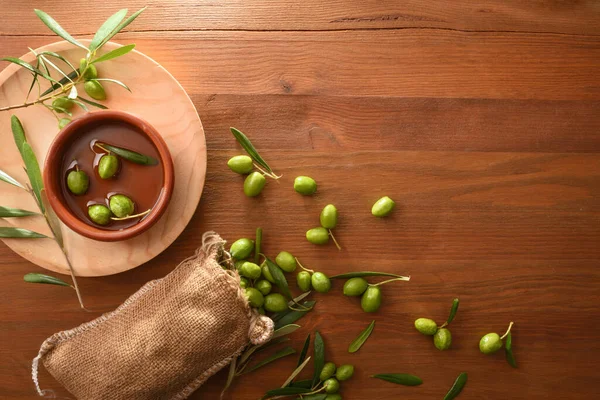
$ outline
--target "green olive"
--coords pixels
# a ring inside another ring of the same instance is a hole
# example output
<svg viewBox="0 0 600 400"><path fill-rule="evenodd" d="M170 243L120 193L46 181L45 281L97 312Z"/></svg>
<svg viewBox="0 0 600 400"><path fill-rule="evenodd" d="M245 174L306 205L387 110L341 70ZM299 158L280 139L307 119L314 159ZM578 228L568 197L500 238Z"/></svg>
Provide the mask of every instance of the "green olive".
<svg viewBox="0 0 600 400"><path fill-rule="evenodd" d="M259 195L263 189L266 183L266 178L261 173L257 172L253 172L247 176L245 180L243 189L246 196L250 197L254 197Z"/></svg>
<svg viewBox="0 0 600 400"><path fill-rule="evenodd" d="M250 287L250 282L247 278L243 277L240 277L240 286L245 289L246 288Z"/></svg>
<svg viewBox="0 0 600 400"><path fill-rule="evenodd" d="M292 254L286 251L281 251L277 256L275 260L277 265L285 272L292 272L296 270L297 264L296 260Z"/></svg>
<svg viewBox="0 0 600 400"><path fill-rule="evenodd" d="M327 395L324 400L342 400L342 396L338 393L334 393L336 394L327 394Z"/></svg>
<svg viewBox="0 0 600 400"><path fill-rule="evenodd" d="M340 387L340 385L337 379L333 378L329 378L323 382L323 387L325 387L325 392L329 394L338 392Z"/></svg>
<svg viewBox="0 0 600 400"><path fill-rule="evenodd" d="M414 324L416 329L421 333L425 335L429 335L429 336L433 335L437 332L438 328L436 322L430 319L426 318L420 318L416 320L415 320Z"/></svg>
<svg viewBox="0 0 600 400"><path fill-rule="evenodd" d="M380 308L382 299L382 295L381 290L379 286L369 286L363 294L361 298L361 306L364 312L376 312Z"/></svg>
<svg viewBox="0 0 600 400"><path fill-rule="evenodd" d="M89 185L89 177L84 171L80 170L73 170L68 173L67 178L67 185L71 193L77 195L81 195L87 192Z"/></svg>
<svg viewBox="0 0 600 400"><path fill-rule="evenodd" d="M246 260L234 260L234 266L235 270L239 271L244 262L248 261Z"/></svg>
<svg viewBox="0 0 600 400"><path fill-rule="evenodd" d="M117 194L110 197L109 204L110 209L115 216L119 218L125 217L133 214L134 210L134 202L130 198L126 196L121 194Z"/></svg>
<svg viewBox="0 0 600 400"><path fill-rule="evenodd" d="M90 80L86 82L85 81L84 88L85 92L91 97L96 100L105 100L106 98L106 93L103 87L100 83L100 82L94 80Z"/></svg>
<svg viewBox="0 0 600 400"><path fill-rule="evenodd" d="M300 289L304 292L308 292L311 288L311 274L306 271L302 271L297 274L297 284Z"/></svg>
<svg viewBox="0 0 600 400"><path fill-rule="evenodd" d="M246 288L245 291L245 295L251 307L258 308L264 305L264 298L263 296L257 289L253 288Z"/></svg>
<svg viewBox="0 0 600 400"><path fill-rule="evenodd" d="M312 274L311 280L311 284L314 289L318 292L323 293L327 293L331 288L331 282L327 275L321 272L316 272Z"/></svg>
<svg viewBox="0 0 600 400"><path fill-rule="evenodd" d="M318 227L308 230L306 233L306 237L309 242L315 244L323 245L328 243L329 239L329 234L328 230L322 227Z"/></svg>
<svg viewBox="0 0 600 400"><path fill-rule="evenodd" d="M53 107L57 107L68 111L69 110L74 106L74 104L73 100L72 100L67 97L60 97L53 100L52 105ZM58 111L61 112L63 111Z"/></svg>
<svg viewBox="0 0 600 400"><path fill-rule="evenodd" d="M238 155L238 156L231 157L227 163L228 167L234 172L241 174L249 174L253 169L253 161L251 157L244 155Z"/></svg>
<svg viewBox="0 0 600 400"><path fill-rule="evenodd" d="M481 338L479 345L480 351L485 354L491 354L497 351L501 348L503 344L500 336L496 333L488 333Z"/></svg>
<svg viewBox="0 0 600 400"><path fill-rule="evenodd" d="M262 275L266 280L273 284L275 281L265 261L261 265Z"/></svg>
<svg viewBox="0 0 600 400"><path fill-rule="evenodd" d="M360 277L356 277L350 279L346 281L343 287L343 294L347 296L360 296L366 291L368 286L368 282L364 279Z"/></svg>
<svg viewBox="0 0 600 400"><path fill-rule="evenodd" d="M245 259L251 254L254 249L254 242L247 238L241 238L236 241L231 245L230 249L230 253L233 258L239 260Z"/></svg>
<svg viewBox="0 0 600 400"><path fill-rule="evenodd" d="M395 206L395 202L388 196L384 196L377 201L372 207L372 215L379 217L385 217L391 213Z"/></svg>
<svg viewBox="0 0 600 400"><path fill-rule="evenodd" d="M88 207L88 214L91 220L97 224L102 225L106 225L110 222L111 212L107 206L100 204L96 204Z"/></svg>
<svg viewBox="0 0 600 400"><path fill-rule="evenodd" d="M443 329L438 329L434 335L434 344L437 349L442 350L446 350L450 348L452 339L451 336L451 332L446 328L441 328Z"/></svg>
<svg viewBox="0 0 600 400"><path fill-rule="evenodd" d="M336 207L332 204L327 204L323 209L320 215L320 223L323 228L331 229L335 228L337 224L338 212Z"/></svg>
<svg viewBox="0 0 600 400"><path fill-rule="evenodd" d="M87 65L87 61L86 58L82 58L80 59L79 72L80 74L84 72Z"/></svg>
<svg viewBox="0 0 600 400"><path fill-rule="evenodd" d="M271 293L266 296L264 304L265 309L270 312L280 312L284 311L288 309L287 300L282 294L278 293Z"/></svg>
<svg viewBox="0 0 600 400"><path fill-rule="evenodd" d="M317 189L317 185L316 181L312 178L307 176L299 176L295 178L294 187L295 191L303 195L311 195L315 193Z"/></svg>
<svg viewBox="0 0 600 400"><path fill-rule="evenodd" d="M94 79L98 77L97 69L96 69L95 65L91 64L89 66L85 58L81 58L83 59L80 59L80 73L83 73L83 78L86 80ZM87 66L87 71L86 69Z"/></svg>
<svg viewBox="0 0 600 400"><path fill-rule="evenodd" d="M345 364L338 367L336 374L336 377L338 381L345 381L349 379L353 376L354 372L354 366L349 364Z"/></svg>
<svg viewBox="0 0 600 400"><path fill-rule="evenodd" d="M59 121L58 125L59 129L63 129L66 126L71 122L71 119L69 118L61 118Z"/></svg>
<svg viewBox="0 0 600 400"><path fill-rule="evenodd" d="M98 170L99 176L103 179L107 179L111 178L115 175L119 168L119 160L116 156L107 154L101 157L98 166Z"/></svg>
<svg viewBox="0 0 600 400"><path fill-rule="evenodd" d="M272 288L272 284L267 280L262 279L257 282L256 281L255 288L257 289L265 296L269 294L271 292Z"/></svg>
<svg viewBox="0 0 600 400"><path fill-rule="evenodd" d="M252 262L246 262L241 266L240 271L239 271L241 275L250 279L258 279L261 275L261 267L256 264Z"/></svg>
<svg viewBox="0 0 600 400"><path fill-rule="evenodd" d="M336 365L332 362L328 362L326 363L325 363L321 371L319 379L322 381L325 381L330 378L334 376L336 372Z"/></svg>
<svg viewBox="0 0 600 400"><path fill-rule="evenodd" d="M265 309L264 307L259 307L257 310L260 315L264 315L266 314Z"/></svg>

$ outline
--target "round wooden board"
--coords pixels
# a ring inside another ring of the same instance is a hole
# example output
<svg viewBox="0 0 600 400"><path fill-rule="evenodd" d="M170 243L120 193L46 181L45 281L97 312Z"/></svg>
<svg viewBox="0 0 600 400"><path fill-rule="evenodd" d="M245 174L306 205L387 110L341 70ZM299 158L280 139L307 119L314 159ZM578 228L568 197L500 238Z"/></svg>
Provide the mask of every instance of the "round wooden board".
<svg viewBox="0 0 600 400"><path fill-rule="evenodd" d="M159 222L148 231L135 238L126 241L113 243L99 242L82 237L61 224L65 244L77 276L103 276L126 271L146 262L164 250L178 237L190 220L200 200L205 179L207 157L204 131L195 107L183 88L166 70L153 60L139 52L134 51L122 57L98 64L99 75L120 80L131 88L131 93L110 82L105 83L108 100L102 103L112 109L126 111L138 116L152 124L164 138L172 155L176 175L174 191L169 207ZM23 123L28 140L42 166L49 146L58 131L57 121L50 111L40 105L26 108L0 112L0 169L23 183L27 182L21 158L14 143L10 127L10 115L16 114ZM21 256L42 267L60 273L69 274L63 254L52 239L4 239L5 243ZM33 76L22 68L11 63L0 75L0 107L23 103ZM28 192L0 181L0 206L37 210L35 203ZM0 226L14 226L31 229L41 233L50 234L42 216L21 218L0 219ZM84 51L66 42L57 42L36 50L57 52L77 66L79 59L85 55ZM101 51L107 52L120 46L114 43L107 43ZM22 59L29 62L34 60L33 54L28 52ZM77 109L75 116L84 111ZM30 98L37 95L36 88Z"/></svg>

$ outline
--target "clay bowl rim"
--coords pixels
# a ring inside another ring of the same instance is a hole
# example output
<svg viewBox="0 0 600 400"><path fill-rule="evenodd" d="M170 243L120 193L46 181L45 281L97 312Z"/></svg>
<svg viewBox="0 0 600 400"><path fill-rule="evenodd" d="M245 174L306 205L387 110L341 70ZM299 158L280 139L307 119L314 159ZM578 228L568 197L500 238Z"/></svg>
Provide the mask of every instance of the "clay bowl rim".
<svg viewBox="0 0 600 400"><path fill-rule="evenodd" d="M61 130L53 140L48 150L44 166L43 177L46 192L50 205L58 217L64 224L75 232L90 239L107 242L121 241L132 238L146 231L157 222L166 210L172 196L174 187L174 170L172 158L167 145L164 140L155 128L147 122L127 112L112 110L101 110L87 113L75 119ZM109 121L117 121L127 123L151 140L158 152L163 173L163 191L158 201L148 216L138 223L130 227L120 230L106 230L88 224L77 217L62 200L61 183L61 170L62 158L72 136L89 124Z"/></svg>

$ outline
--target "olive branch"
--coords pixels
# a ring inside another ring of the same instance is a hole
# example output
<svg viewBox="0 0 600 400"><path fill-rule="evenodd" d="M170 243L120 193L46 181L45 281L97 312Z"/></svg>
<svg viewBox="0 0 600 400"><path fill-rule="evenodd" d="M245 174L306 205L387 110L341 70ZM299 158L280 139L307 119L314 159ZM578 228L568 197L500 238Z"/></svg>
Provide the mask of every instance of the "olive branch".
<svg viewBox="0 0 600 400"><path fill-rule="evenodd" d="M86 56L80 60L78 67L74 66L71 62L59 54L51 51L38 51L28 48L35 56L35 65L14 57L5 57L0 59L18 65L31 73L33 78L26 96L25 100L22 104L0 107L0 111L4 111L28 107L35 105L41 105L50 110L57 119L60 129L70 122L70 118L65 117L61 118L60 113L72 117L71 109L76 105L88 112L88 105L102 109L108 108L94 100L106 100L106 93L102 82L114 83L130 91L129 87L119 80L107 78L99 78L96 64L125 55L135 48L135 43L120 47L102 55L98 55L99 50L113 37L137 18L145 10L145 6L126 18L128 10L122 9L107 19L96 32L88 47L85 46L68 33L61 25L45 12L36 9L35 13L50 30L68 42L86 51ZM29 97L36 85L38 94L37 99L29 101ZM39 80L47 81L51 86L43 92ZM81 96L78 88L82 83L85 92L92 100Z"/></svg>

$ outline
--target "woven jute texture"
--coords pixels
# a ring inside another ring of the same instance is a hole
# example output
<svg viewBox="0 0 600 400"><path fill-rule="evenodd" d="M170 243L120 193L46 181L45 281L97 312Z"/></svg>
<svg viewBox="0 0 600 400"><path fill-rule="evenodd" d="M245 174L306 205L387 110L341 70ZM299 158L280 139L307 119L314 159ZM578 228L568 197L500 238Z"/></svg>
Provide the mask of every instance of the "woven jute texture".
<svg viewBox="0 0 600 400"><path fill-rule="evenodd" d="M203 238L203 246L163 279L150 281L115 310L76 328L54 334L42 344L39 354L33 361L33 379L39 394L43 396L49 394L39 388L37 376L38 364L41 359L48 372L79 400L123 399L134 400L185 399L211 376L231 362L249 343L263 344L273 336L273 323L270 319L259 315L249 307L239 283L240 279L236 272L225 270L218 264L224 242L217 234L208 231Z"/></svg>

